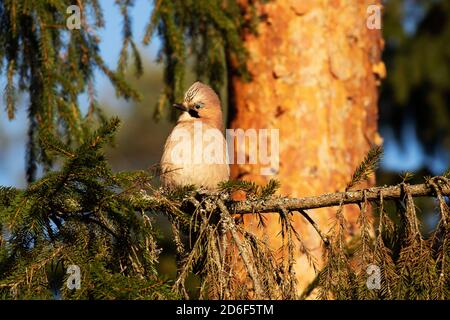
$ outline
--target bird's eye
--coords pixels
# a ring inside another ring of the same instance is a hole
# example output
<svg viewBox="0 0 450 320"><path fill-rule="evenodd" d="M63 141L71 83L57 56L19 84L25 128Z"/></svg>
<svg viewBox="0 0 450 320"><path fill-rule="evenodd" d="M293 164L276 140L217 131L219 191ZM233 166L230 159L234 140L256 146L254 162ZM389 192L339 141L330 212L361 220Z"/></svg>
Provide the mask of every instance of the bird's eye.
<svg viewBox="0 0 450 320"><path fill-rule="evenodd" d="M205 106L204 105L203 103L198 103L196 104L195 104L194 108L198 110L199 109Z"/></svg>

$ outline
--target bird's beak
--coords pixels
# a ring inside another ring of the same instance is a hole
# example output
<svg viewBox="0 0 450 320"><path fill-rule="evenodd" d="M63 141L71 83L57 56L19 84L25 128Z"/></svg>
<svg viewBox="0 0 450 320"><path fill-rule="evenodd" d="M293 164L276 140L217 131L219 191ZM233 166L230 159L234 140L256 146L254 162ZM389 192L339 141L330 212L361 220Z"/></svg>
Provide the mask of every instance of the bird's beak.
<svg viewBox="0 0 450 320"><path fill-rule="evenodd" d="M179 110L187 112L188 110L189 109L182 104L175 103L174 105L173 103L173 107Z"/></svg>

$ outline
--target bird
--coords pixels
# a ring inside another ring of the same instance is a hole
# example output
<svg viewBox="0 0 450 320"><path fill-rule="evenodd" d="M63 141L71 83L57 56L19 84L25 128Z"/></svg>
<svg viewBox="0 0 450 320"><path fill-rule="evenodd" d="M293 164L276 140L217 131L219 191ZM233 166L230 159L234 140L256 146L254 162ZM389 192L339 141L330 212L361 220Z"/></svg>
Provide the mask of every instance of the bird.
<svg viewBox="0 0 450 320"><path fill-rule="evenodd" d="M163 187L171 189L191 185L210 191L216 191L220 182L229 180L230 172L227 153L227 144L223 132L223 117L220 99L214 90L204 83L197 81L186 91L183 102L173 104L174 108L182 111L175 126L166 141L160 163L161 171L160 179Z"/></svg>

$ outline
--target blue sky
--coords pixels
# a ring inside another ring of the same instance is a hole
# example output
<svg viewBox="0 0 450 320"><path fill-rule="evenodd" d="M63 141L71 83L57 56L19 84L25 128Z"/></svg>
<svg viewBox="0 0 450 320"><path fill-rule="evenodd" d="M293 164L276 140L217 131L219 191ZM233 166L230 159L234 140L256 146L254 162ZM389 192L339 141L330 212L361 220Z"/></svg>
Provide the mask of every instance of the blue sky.
<svg viewBox="0 0 450 320"><path fill-rule="evenodd" d="M27 125L25 110L26 98L21 99L15 121L8 121L4 109L4 101L0 101L0 135L7 134L10 138L10 143L6 145L0 145L0 185L12 185L20 187L25 186L24 170L26 125ZM385 142L385 154L381 164L384 169L399 171L409 170L413 171L425 163L431 167L437 173L444 171L447 163L443 157L434 159L425 158L415 135L413 127L407 127L405 131L404 140L408 142L403 144L408 147L401 148L394 140L392 131L386 128L381 128L380 130ZM121 45L122 19L117 5L112 0L101 0L101 5L104 11L106 27L98 32L102 40L100 47L103 58L110 67L115 68ZM131 11L133 33L137 43L140 43L143 37L145 28L151 13L151 0L137 0ZM98 98L114 96L112 87L106 77L97 72L95 80ZM149 46L145 47L140 46L141 54L155 59L160 42L155 37ZM2 74L0 81L0 88L4 88L5 80ZM86 99L81 96L80 103L85 104Z"/></svg>
<svg viewBox="0 0 450 320"><path fill-rule="evenodd" d="M3 100L0 100L0 135L8 134L10 140L8 145L0 145L0 185L24 187L25 183L25 177L24 173L25 163L25 147L27 124L25 109L28 102L26 98L22 98L19 102L15 119L9 122L7 119ZM99 31L99 35L102 40L100 47L102 57L109 67L115 69L121 47L122 27L122 19L119 8L112 0L101 0L100 3L104 11L105 27ZM141 43L144 34L145 28L151 13L151 1L147 0L136 0L135 4L130 13L132 18L133 33L137 43ZM104 75L97 71L95 78L97 95L100 101L104 97L115 96L112 86ZM140 51L143 56L156 57L159 45L159 40L155 37L152 41L150 45L146 47L140 46ZM4 88L6 83L2 74L0 80L0 88ZM86 105L87 97L80 97L80 103Z"/></svg>

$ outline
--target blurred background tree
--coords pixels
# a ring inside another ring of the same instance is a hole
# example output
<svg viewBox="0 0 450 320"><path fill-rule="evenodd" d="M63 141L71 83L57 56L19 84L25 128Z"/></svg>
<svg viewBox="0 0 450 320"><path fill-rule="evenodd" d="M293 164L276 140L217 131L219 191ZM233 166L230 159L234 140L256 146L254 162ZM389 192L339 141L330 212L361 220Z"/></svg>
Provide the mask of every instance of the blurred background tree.
<svg viewBox="0 0 450 320"><path fill-rule="evenodd" d="M383 35L386 43L383 56L387 69L387 77L382 85L379 105L380 111L380 130L385 142L385 159L377 174L378 184L387 184L398 183L402 172L412 171L416 174L410 178L410 182L418 182L423 176L441 174L447 170L450 166L450 49L448 44L450 40L450 3L445 1L402 0L404 1L385 1L383 28ZM423 209L418 212L424 222L423 229L425 233L432 229L438 218L432 213L435 203L430 199L420 199L417 203Z"/></svg>
<svg viewBox="0 0 450 320"><path fill-rule="evenodd" d="M384 24L383 33L386 45L383 57L387 67L388 75L382 86L380 105L380 125L383 131L392 131L393 135L388 136L400 144L400 153L404 152L413 157L413 161L405 161L410 164L410 168L401 168L401 166L391 166L397 169L413 169L435 174L442 173L449 165L450 135L450 107L449 103L450 83L450 49L448 45L450 38L450 5L448 1L435 1L406 0L402 1L386 1L384 12ZM410 151L414 148L419 149Z"/></svg>

